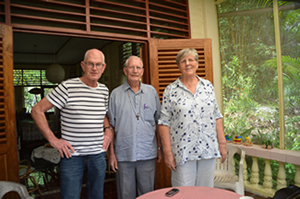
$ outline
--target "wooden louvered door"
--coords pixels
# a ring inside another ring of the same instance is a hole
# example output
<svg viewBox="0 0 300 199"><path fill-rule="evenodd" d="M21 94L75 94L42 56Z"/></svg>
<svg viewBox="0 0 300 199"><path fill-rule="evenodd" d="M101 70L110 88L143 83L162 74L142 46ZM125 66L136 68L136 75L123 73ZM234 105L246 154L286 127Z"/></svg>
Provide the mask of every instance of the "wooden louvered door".
<svg viewBox="0 0 300 199"><path fill-rule="evenodd" d="M19 182L18 165L18 158L16 130L15 110L14 105L14 95L13 72L13 52L12 31L12 27L0 23L0 180L8 181L12 181Z"/></svg>
<svg viewBox="0 0 300 199"><path fill-rule="evenodd" d="M200 77L210 80L213 84L212 56L212 48L211 39L172 39L162 40L154 39L149 41L149 50L150 58L149 56L150 64L150 73L151 83L157 91L161 99L166 86L175 81L181 74L176 63L176 56L178 52L182 49L187 48L194 48L198 51L199 59L199 65L197 73Z"/></svg>
<svg viewBox="0 0 300 199"><path fill-rule="evenodd" d="M157 91L159 95L160 99L162 99L163 94L165 87L176 80L181 74L176 63L176 56L178 52L182 49L187 48L194 48L198 51L199 59L199 66L197 70L197 74L201 77L209 80L213 83L212 55L212 48L211 39L172 39L162 40L154 39L149 41L149 52L150 74L150 78L151 84ZM163 160L160 164L156 163L155 185L155 189L163 188L171 186L171 173L170 169L166 167Z"/></svg>

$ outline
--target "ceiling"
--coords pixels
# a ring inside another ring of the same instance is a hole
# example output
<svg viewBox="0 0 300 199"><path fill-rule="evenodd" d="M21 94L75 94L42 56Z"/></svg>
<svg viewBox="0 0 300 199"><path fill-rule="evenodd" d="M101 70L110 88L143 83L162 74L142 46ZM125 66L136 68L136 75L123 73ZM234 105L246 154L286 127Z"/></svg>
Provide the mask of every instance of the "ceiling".
<svg viewBox="0 0 300 199"><path fill-rule="evenodd" d="M104 46L113 41L96 39L84 38L80 38L64 36L48 35L26 33L14 32L13 37L14 64L33 64L37 65L42 64L51 64L55 63L62 64L76 64L83 60L84 55L87 50L93 48L102 49Z"/></svg>

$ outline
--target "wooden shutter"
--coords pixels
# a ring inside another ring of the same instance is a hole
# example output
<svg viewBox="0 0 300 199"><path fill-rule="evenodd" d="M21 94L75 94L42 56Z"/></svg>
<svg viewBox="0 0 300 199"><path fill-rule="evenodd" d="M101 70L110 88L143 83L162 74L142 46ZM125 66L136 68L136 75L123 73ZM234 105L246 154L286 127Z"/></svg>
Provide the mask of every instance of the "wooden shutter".
<svg viewBox="0 0 300 199"><path fill-rule="evenodd" d="M31 1L2 1L0 3L0 20L10 22L14 29L44 31L48 33L55 32L60 32L68 34L88 35L109 37L116 38L124 38L136 40L143 40L146 38L180 38L182 39L190 37L189 8L187 0L174 1L174 0L163 1L159 0L126 0L128 1L120 0L109 1L107 0L75 0L59 1L55 0Z"/></svg>
<svg viewBox="0 0 300 199"><path fill-rule="evenodd" d="M150 78L151 84L157 91L159 95L160 99L162 99L163 93L166 86L170 84L176 80L181 74L176 63L176 58L177 54L181 49L188 48L194 48L198 51L199 61L199 66L197 70L197 74L201 77L209 80L213 83L212 55L212 48L211 39L171 39L163 40L153 39L149 41L149 52L150 74ZM160 164L156 163L155 184L155 189L158 189L167 187L171 187L171 171L166 166L163 160Z"/></svg>
<svg viewBox="0 0 300 199"><path fill-rule="evenodd" d="M16 128L15 112L14 103L14 96L13 73L13 53L12 32L12 28L9 26L0 23L0 172L0 180L12 181L19 182L18 165L18 158Z"/></svg>
<svg viewBox="0 0 300 199"><path fill-rule="evenodd" d="M197 70L197 74L201 77L207 79L213 83L212 57L212 48L211 39L171 39L163 40L153 39L149 41L150 67L150 75L151 83L157 91L161 100L163 93L166 86L175 81L178 77L182 76L176 63L176 56L178 52L182 49L187 48L194 48L198 51L199 61L199 66Z"/></svg>

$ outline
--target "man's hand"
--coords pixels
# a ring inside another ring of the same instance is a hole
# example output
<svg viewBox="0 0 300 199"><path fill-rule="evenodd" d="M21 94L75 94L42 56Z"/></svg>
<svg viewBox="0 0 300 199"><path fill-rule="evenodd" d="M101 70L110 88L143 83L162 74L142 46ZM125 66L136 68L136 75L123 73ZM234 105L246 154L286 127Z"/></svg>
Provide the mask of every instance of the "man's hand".
<svg viewBox="0 0 300 199"><path fill-rule="evenodd" d="M113 138L113 134L112 130L107 128L107 130L106 128L104 134L103 149L106 150L107 150Z"/></svg>
<svg viewBox="0 0 300 199"><path fill-rule="evenodd" d="M62 158L67 157L65 158L70 158L72 156L70 150L74 153L75 151L71 144L68 142L64 140L56 138L56 139L52 140L54 141L50 141L48 142L52 145L51 146L58 150Z"/></svg>
<svg viewBox="0 0 300 199"><path fill-rule="evenodd" d="M109 164L111 169L115 172L117 172L118 168L117 163L117 159L115 155L116 154L111 154L113 155L109 155Z"/></svg>

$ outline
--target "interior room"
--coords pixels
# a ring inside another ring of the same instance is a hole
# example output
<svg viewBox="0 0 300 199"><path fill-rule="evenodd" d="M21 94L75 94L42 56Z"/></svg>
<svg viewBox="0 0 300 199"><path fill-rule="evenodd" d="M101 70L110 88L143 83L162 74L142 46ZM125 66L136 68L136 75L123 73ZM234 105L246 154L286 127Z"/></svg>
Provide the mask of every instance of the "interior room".
<svg viewBox="0 0 300 199"><path fill-rule="evenodd" d="M101 0L49 0L45 1L1 0L0 5L0 165L0 181L15 182L28 193L36 198L60 198L59 187L59 167L60 155L51 149L35 125L30 114L31 108L59 83L66 79L83 75L80 64L86 50L92 48L98 48L104 52L107 66L100 82L105 84L111 91L126 80L122 70L124 60L131 54L140 55L144 62L144 70L143 82L151 84L156 90L161 100L166 87L181 75L176 62L176 55L182 48L196 48L199 56L197 75L212 82L219 108L224 117L223 124L227 146L237 146L244 150L244 155L234 156L235 161L229 174L240 174L231 178L230 185L242 179L239 190L257 199L274 197L275 193L293 184L300 187L300 169L299 116L300 112L299 87L299 0L266 0L262 1L236 0L149 0L145 1ZM155 177L155 191L171 187L171 171L163 161L156 164ZM48 122L55 135L60 137L60 110L53 109L46 113ZM116 198L114 175L108 167L106 183L104 189L105 199ZM46 151L50 152L44 160L39 156ZM219 188L220 194L228 192ZM235 193L237 198L242 194ZM209 193L203 189L201 193ZM162 197L166 193L160 192Z"/></svg>
<svg viewBox="0 0 300 199"><path fill-rule="evenodd" d="M106 69L99 82L106 84L110 91L117 86L123 83L126 79L123 73L122 67L126 57L132 54L138 55L139 51L139 44L122 41L115 41L85 38L81 38L53 35L47 35L15 32L13 35L14 63L14 78L15 100L16 117L18 140L19 160L26 160L35 170L36 174L30 174L35 178L44 198L48 193L59 192L59 174L58 163L54 163L34 156L34 150L42 146L47 145L47 142L39 131L31 117L30 112L32 107L45 96L62 81L74 77L79 77L83 74L79 63L83 60L84 54L88 49L95 48L102 50L106 57L105 61L107 65ZM59 111L56 107L45 113L50 127L57 137L60 137L60 126ZM108 167L106 181L110 182L114 180L114 175ZM32 194L37 197L40 195L37 190ZM56 156L60 154L52 154L49 156ZM34 186L33 182L28 183Z"/></svg>

